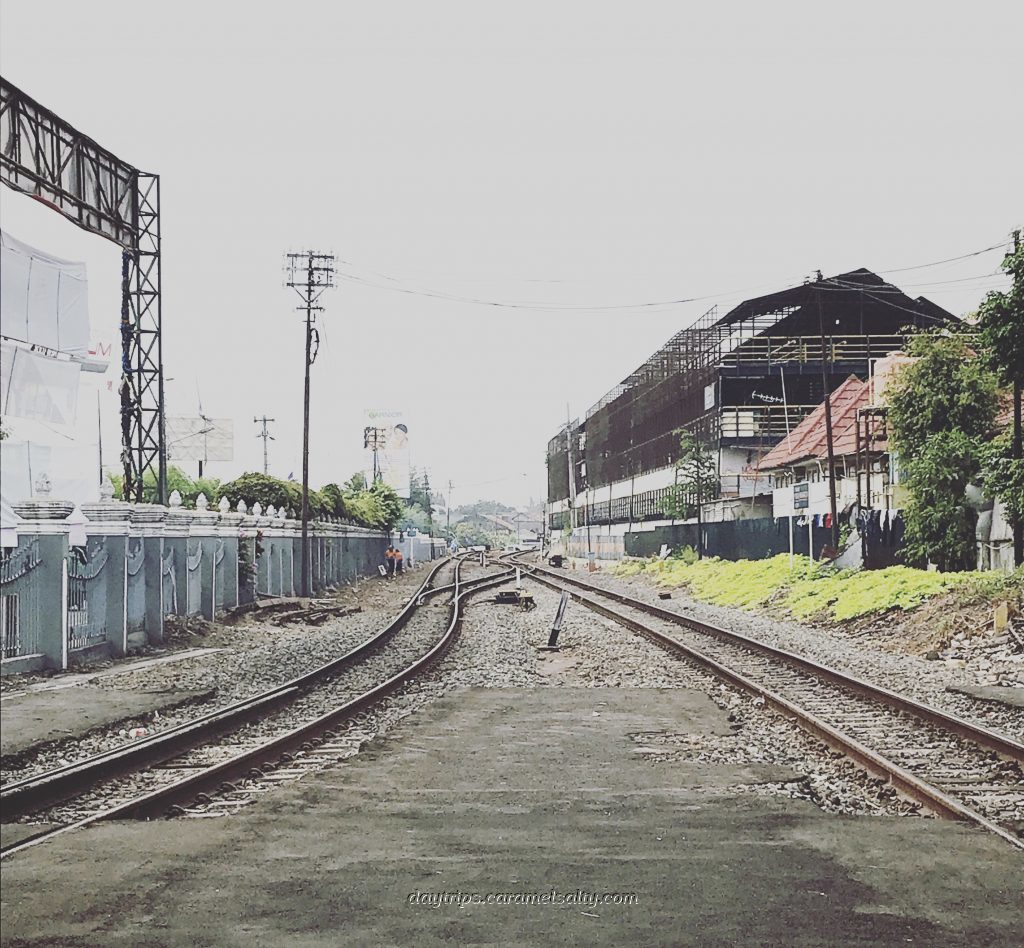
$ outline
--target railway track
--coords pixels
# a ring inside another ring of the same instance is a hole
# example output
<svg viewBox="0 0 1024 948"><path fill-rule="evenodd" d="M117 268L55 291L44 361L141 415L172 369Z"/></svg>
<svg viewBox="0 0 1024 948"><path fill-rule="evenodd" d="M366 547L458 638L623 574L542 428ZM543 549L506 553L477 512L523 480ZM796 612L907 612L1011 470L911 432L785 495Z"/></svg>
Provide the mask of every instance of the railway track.
<svg viewBox="0 0 1024 948"><path fill-rule="evenodd" d="M38 833L0 849L0 859L54 836L105 820L150 817L194 812L193 800L215 811L242 806L271 785L350 754L361 742L359 723L368 710L430 667L450 646L457 635L463 600L474 592L504 583L514 572L507 569L466 580L462 578L463 558L439 562L389 625L346 654L291 681L151 737L0 788L0 805L5 823L58 806L59 822L40 826ZM445 631L438 637L435 617L422 607L431 596L447 592L452 594ZM439 586L437 578L450 569L454 582Z"/></svg>
<svg viewBox="0 0 1024 948"><path fill-rule="evenodd" d="M799 655L649 603L540 566L523 563L527 576L556 590L566 590L583 605L655 641L671 653L686 658L742 690L755 695L872 774L891 783L898 792L940 816L974 823L1024 850L1024 745L1019 740L964 720Z"/></svg>

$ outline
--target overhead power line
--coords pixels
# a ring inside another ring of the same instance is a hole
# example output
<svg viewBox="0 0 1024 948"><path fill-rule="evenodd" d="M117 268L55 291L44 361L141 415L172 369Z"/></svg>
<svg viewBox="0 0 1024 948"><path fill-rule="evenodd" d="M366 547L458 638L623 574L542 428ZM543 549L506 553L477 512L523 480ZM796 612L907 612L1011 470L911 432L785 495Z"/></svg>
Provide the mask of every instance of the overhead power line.
<svg viewBox="0 0 1024 948"><path fill-rule="evenodd" d="M997 249L1006 249L1009 244L1009 237L1007 239L988 247L967 253L962 255L928 263L898 268L883 269L878 271L881 274L903 272L935 266L967 259L987 253Z"/></svg>
<svg viewBox="0 0 1024 948"><path fill-rule="evenodd" d="M717 293L688 296L662 300L650 300L618 304L589 304L501 300L451 293L429 288L419 288L401 285L402 280L381 272L364 268L370 273L387 283L376 282L353 272L337 271L340 278L369 287L413 296L494 308L544 312L576 311L593 312L608 312L663 308L693 303L727 299L758 290L779 285L777 281ZM975 257L1007 246L1007 240L951 258L910 266L877 270L878 274L890 274L928 268ZM914 286L923 287L957 281L937 281L933 283L921 283ZM357 266L349 261L338 261L350 268ZM800 277L786 282L796 285L800 282Z"/></svg>

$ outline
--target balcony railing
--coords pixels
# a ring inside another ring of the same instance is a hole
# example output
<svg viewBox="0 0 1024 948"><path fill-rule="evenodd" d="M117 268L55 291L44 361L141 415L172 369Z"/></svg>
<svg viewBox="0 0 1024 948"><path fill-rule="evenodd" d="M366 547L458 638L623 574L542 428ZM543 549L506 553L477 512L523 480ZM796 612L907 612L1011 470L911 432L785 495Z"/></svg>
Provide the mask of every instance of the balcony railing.
<svg viewBox="0 0 1024 948"><path fill-rule="evenodd" d="M757 336L746 340L740 345L730 351L721 354L720 365L731 367L752 363L765 363L772 364L796 362L820 362L822 355L821 337L816 335L803 336ZM888 335L847 335L826 337L826 361L835 362L843 361L864 362L870 359L880 358L892 352L902 350L905 346L907 337L900 334Z"/></svg>
<svg viewBox="0 0 1024 948"><path fill-rule="evenodd" d="M725 438L754 438L761 437L775 439L784 437L799 425L817 406L809 405L768 405L760 406L723 407L720 414L721 436Z"/></svg>

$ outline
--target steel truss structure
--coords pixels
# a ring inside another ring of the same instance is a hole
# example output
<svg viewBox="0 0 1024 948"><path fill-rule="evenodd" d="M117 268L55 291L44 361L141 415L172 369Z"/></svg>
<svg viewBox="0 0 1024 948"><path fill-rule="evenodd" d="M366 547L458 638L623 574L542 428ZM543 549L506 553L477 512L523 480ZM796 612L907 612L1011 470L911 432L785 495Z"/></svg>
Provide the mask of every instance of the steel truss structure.
<svg viewBox="0 0 1024 948"><path fill-rule="evenodd" d="M162 347L160 204L160 176L139 170L113 155L0 76L0 180L13 189L39 200L87 231L109 239L122 247L121 373L120 396L125 500L142 501L146 472L154 478L158 502L166 502L166 465Z"/></svg>
<svg viewBox="0 0 1024 948"><path fill-rule="evenodd" d="M905 346L905 329L955 322L954 316L924 298L913 299L874 273L860 269L745 301L723 315L715 306L672 338L589 409L584 418L565 426L547 443L548 499L551 503L670 467L678 457L679 430L690 430L706 448L721 455L723 449L748 451L755 471L756 458L778 442L826 397L824 378L830 391L851 373L865 378L873 361ZM577 522L617 522L663 515L662 502L668 495L660 489L634 495L628 498L591 503L595 510L576 509ZM745 475L734 471L720 480L723 496L740 495Z"/></svg>

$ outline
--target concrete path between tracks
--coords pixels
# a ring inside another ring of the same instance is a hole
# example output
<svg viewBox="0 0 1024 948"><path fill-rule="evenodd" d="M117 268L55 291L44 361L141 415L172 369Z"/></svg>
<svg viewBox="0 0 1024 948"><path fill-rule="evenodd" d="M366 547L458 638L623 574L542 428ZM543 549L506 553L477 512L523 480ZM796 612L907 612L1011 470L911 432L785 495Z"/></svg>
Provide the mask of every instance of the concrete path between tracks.
<svg viewBox="0 0 1024 948"><path fill-rule="evenodd" d="M642 944L741 945L1020 944L1024 936L1019 902L1024 859L1003 842L970 828L925 819L837 818L802 802L738 792L736 786L791 777L780 769L658 759L643 742L651 733L728 733L727 717L703 695L679 690L543 687L517 690L474 689L453 694L414 716L345 765L277 789L235 817L103 826L63 837L4 861L2 894L5 944L145 945L465 945Z"/></svg>
<svg viewBox="0 0 1024 948"><path fill-rule="evenodd" d="M10 695L0 706L0 755L5 759L23 754L37 746L71 738L79 738L97 729L123 723L144 723L154 711L165 711L212 697L213 691L174 689L149 690L103 687L86 683L55 690L27 690Z"/></svg>

